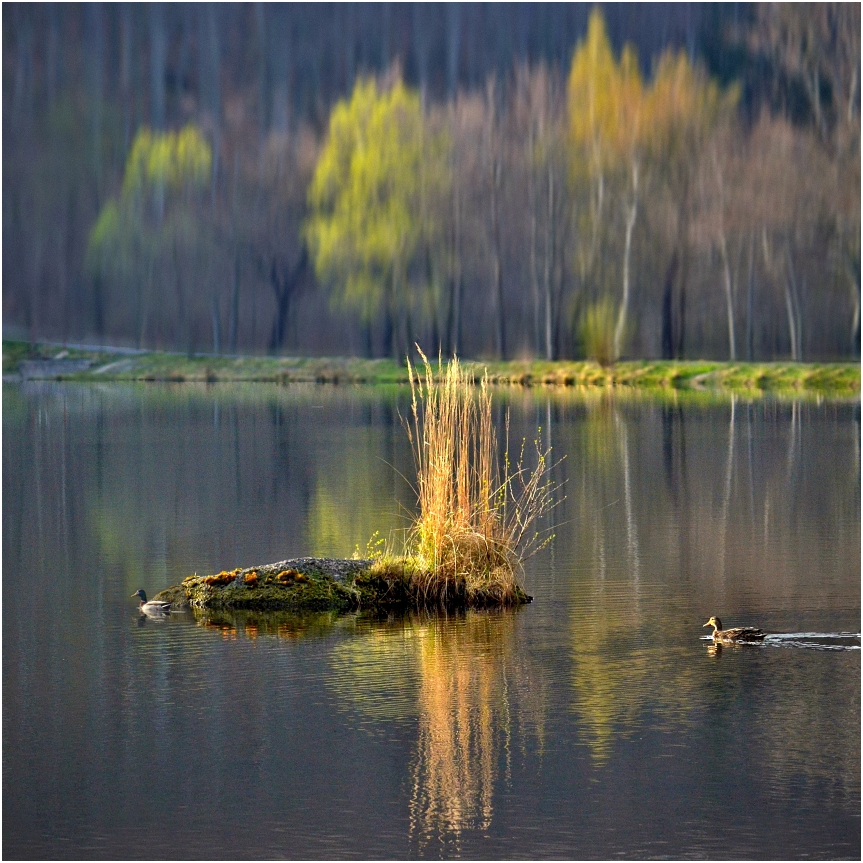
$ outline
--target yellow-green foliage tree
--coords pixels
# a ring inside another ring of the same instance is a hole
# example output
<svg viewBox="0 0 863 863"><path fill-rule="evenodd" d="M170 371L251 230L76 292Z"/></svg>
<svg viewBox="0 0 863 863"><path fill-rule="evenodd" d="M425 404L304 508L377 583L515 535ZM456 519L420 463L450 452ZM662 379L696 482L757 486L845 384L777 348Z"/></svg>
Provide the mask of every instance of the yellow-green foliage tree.
<svg viewBox="0 0 863 863"><path fill-rule="evenodd" d="M630 260L633 231L638 212L639 178L642 160L643 130L647 125L645 92L635 51L630 45L623 49L619 62L615 60L601 11L596 7L591 14L586 37L577 47L569 74L567 92L570 123L570 137L574 152L573 175L576 184L587 182L589 189L589 207L580 220L582 230L589 239L586 247L580 250L583 275L588 280L599 281L605 221L610 218L611 206L607 199L614 195L621 200L625 213L625 235L622 259L622 295L614 337L614 356L621 354L630 296Z"/></svg>
<svg viewBox="0 0 863 863"><path fill-rule="evenodd" d="M211 147L198 129L190 125L180 131L161 133L144 128L136 135L127 160L120 194L104 205L90 234L87 255L88 270L101 291L133 292L135 297L135 323L139 342L143 341L152 315L158 313L165 299L159 296L162 282L175 282L176 319L182 328L187 324L189 299L185 287L199 273L201 262L206 255L207 221L202 204L212 167Z"/></svg>
<svg viewBox="0 0 863 863"><path fill-rule="evenodd" d="M684 53L665 52L659 60L652 82L643 81L634 47L624 46L619 60L615 60L601 11L597 8L591 13L586 38L579 44L574 55L568 81L569 132L572 149L572 176L576 189L588 187L588 204L579 220L581 232L585 238L578 251L582 279L607 292L611 283L608 275L600 272L603 257L608 255L613 237L605 226L613 223L616 209L623 214L623 245L618 251L622 288L614 334L613 354L616 359L623 352L631 295L633 234L641 200L646 193L651 174L678 177L689 171L687 166L696 163L720 117L729 116L737 101L736 87L724 92L699 69L692 66ZM654 195L649 202L653 210L657 202Z"/></svg>
<svg viewBox="0 0 863 863"><path fill-rule="evenodd" d="M332 111L326 143L322 151L308 193L310 213L304 228L318 278L330 287L333 305L357 311L366 323L383 316L385 353L406 351L412 340L411 314L422 310L428 285L428 267L417 266L423 252L438 246L439 220L435 218L436 203L444 199L448 178L447 136L428 131L418 94L398 81L388 88L381 87L372 79L359 79L349 100L340 100Z"/></svg>

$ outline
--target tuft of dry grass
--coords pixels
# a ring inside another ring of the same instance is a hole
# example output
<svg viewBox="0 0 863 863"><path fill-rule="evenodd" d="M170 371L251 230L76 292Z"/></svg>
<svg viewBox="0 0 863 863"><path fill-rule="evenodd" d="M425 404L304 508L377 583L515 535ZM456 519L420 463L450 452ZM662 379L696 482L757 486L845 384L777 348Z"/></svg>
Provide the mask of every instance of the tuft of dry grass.
<svg viewBox="0 0 863 863"><path fill-rule="evenodd" d="M508 451L499 459L497 434L492 419L492 399L486 373L476 389L473 374L466 373L455 356L447 365L439 362L437 376L422 351L423 373L408 364L412 397L410 419L405 423L416 466L419 512L408 542L418 566L410 581L418 601L428 604L509 605L526 599L518 578L523 560L540 549L552 538L537 528L538 520L555 505L548 451L535 442L536 463L532 469L525 466L523 441L518 461L513 466Z"/></svg>

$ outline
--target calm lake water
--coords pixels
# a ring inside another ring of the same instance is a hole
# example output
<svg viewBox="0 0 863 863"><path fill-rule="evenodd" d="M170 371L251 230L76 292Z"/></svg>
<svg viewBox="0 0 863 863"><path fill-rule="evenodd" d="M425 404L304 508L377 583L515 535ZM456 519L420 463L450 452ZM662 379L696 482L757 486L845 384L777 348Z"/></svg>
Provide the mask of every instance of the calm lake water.
<svg viewBox="0 0 863 863"><path fill-rule="evenodd" d="M511 443L540 436L562 458L554 477L565 484L553 544L528 562L524 581L535 602L515 612L379 619L363 615L143 619L130 595L141 586L151 595L186 576L312 554L348 556L376 531L396 537L413 507L410 452L398 416L408 408L403 389L262 385L30 385L3 386L3 856L9 858L858 858L861 852L860 739L860 401L615 397L564 392L501 390L495 398L511 407ZM727 626L756 625L776 634L761 646L713 649L701 624L713 613Z"/></svg>

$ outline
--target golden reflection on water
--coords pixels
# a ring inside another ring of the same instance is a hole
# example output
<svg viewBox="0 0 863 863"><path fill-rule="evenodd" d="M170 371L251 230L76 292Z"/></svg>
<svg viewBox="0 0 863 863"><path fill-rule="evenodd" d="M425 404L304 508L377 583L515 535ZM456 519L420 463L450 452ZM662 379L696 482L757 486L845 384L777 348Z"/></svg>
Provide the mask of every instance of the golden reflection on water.
<svg viewBox="0 0 863 863"><path fill-rule="evenodd" d="M507 781L513 757L542 758L547 690L543 676L519 642L517 612L470 612L452 617L419 614L386 622L357 621L358 634L364 629L364 637L346 639L332 650L330 685L338 692L340 703L360 714L370 733L386 733L386 722L415 718L418 733L409 770L409 838L413 851L419 854L435 848L445 854L458 853L462 834L489 829L494 815L494 791L503 769Z"/></svg>
<svg viewBox="0 0 863 863"><path fill-rule="evenodd" d="M509 613L493 614L470 614L453 625L439 618L422 627L418 639L419 687L417 701L419 712L419 731L411 774L410 823L409 836L416 853L424 853L431 845L448 854L459 853L461 836L467 831L487 831L494 815L493 791L502 765L508 779L514 748L525 754L528 735L535 740L537 759L542 753L546 695L541 676L531 672L529 661L518 647L516 614Z"/></svg>

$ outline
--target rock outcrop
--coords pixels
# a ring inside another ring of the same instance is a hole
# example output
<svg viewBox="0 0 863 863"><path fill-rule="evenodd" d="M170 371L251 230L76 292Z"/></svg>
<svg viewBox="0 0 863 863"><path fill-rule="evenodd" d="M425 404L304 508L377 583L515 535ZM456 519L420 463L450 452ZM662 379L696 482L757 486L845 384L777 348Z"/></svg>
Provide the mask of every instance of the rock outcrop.
<svg viewBox="0 0 863 863"><path fill-rule="evenodd" d="M320 558L297 558L263 565L226 571L211 575L193 575L157 594L154 600L169 601L176 610L188 608L211 611L251 610L262 611L285 611L324 610L347 611L361 609L402 609L424 605L412 586L412 570L408 560L388 560L384 566L375 561ZM474 595L468 602L463 590L451 590L448 607L501 605L491 594L487 597ZM528 602L532 599L520 590L515 603Z"/></svg>

